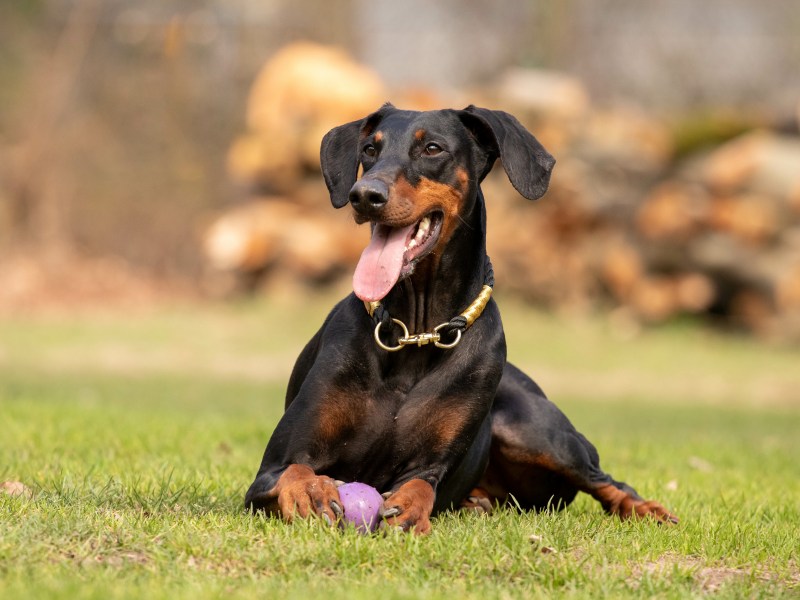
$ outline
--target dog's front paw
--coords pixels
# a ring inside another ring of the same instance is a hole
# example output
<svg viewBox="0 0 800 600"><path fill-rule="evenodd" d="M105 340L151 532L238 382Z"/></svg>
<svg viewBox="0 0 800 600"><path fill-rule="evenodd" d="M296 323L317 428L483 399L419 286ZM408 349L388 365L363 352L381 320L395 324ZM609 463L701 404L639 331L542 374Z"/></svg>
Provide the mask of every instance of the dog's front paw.
<svg viewBox="0 0 800 600"><path fill-rule="evenodd" d="M405 483L385 500L380 511L380 516L384 519L381 525L381 529L396 528L412 532L418 535L426 535L431 531L430 516L434 506L435 493L431 485L427 482L420 479L414 479Z"/></svg>
<svg viewBox="0 0 800 600"><path fill-rule="evenodd" d="M283 518L290 523L296 517L306 518L312 515L317 515L330 526L342 516L343 512L337 488L333 479L329 477L316 475L312 469L306 465L294 464L289 466L281 476L278 482L278 507Z"/></svg>

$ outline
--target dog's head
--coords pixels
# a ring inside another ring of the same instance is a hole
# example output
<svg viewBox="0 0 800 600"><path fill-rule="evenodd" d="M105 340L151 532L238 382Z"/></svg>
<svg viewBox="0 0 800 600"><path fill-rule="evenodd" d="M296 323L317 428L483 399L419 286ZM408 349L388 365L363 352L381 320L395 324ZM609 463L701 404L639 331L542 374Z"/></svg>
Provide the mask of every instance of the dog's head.
<svg viewBox="0 0 800 600"><path fill-rule="evenodd" d="M337 209L351 203L357 223L373 223L372 241L364 252L354 275L354 288L357 296L366 301L381 300L398 280L412 273L416 264L436 249L445 246L462 221L461 216L473 210L478 186L499 157L513 186L526 198L537 199L545 193L555 160L514 117L506 113L471 106L463 110L404 111L387 104L364 119L333 128L322 140L321 167L333 204ZM364 175L357 180L360 165Z"/></svg>

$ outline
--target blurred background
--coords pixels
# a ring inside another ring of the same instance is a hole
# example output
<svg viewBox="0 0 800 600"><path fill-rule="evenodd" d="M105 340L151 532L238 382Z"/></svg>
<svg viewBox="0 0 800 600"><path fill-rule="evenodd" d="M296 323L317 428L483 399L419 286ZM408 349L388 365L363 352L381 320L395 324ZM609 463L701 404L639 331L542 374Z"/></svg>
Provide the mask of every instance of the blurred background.
<svg viewBox="0 0 800 600"><path fill-rule="evenodd" d="M345 289L367 237L346 212L331 209L318 167L320 137L333 126L364 116L388 100L400 108L421 109L478 105L510 111L558 158L550 193L534 204L517 196L499 168L484 182L489 212L489 247L501 290L533 305L572 314L603 313L627 330L686 317L766 339L792 343L800 342L800 13L794 0L755 3L745 0L636 2L632 0L438 0L307 0L4 0L0 6L0 313L13 315L21 312L152 305L178 298L208 299Z"/></svg>

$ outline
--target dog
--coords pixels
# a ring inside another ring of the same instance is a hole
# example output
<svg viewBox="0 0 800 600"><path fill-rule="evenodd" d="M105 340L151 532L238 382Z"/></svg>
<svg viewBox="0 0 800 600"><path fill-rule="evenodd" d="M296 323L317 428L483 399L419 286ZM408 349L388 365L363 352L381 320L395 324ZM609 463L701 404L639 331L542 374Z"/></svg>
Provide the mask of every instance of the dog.
<svg viewBox="0 0 800 600"><path fill-rule="evenodd" d="M607 513L622 517L651 517L656 522L675 523L678 519L657 502L643 500L633 488L602 471L596 449L547 398L535 382L506 360L506 344L498 307L491 297L493 275L485 244L486 223L485 200L479 185L499 158L513 187L526 199L538 199L546 192L555 160L511 114L472 106L462 110L406 111L387 104L365 118L336 127L322 138L321 169L335 209L350 204L357 224L370 223L372 234L353 275L353 293L338 303L299 356L288 383L284 414L267 444L259 470L244 499L248 508L281 515L286 521L315 515L333 525L343 513L336 485L344 481L360 481L382 491L381 526L428 534L431 516L449 508L465 508L487 513L500 503L511 502L526 510L566 507L580 490L597 499Z"/></svg>

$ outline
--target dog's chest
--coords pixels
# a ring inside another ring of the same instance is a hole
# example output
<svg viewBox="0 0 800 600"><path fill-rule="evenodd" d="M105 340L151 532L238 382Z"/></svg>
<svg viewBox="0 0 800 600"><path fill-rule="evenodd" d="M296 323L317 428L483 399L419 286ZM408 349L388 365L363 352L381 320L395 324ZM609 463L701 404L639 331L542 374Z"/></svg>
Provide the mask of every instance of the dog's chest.
<svg viewBox="0 0 800 600"><path fill-rule="evenodd" d="M330 475L347 481L354 480L365 482L378 487L391 481L418 461L426 436L427 426L424 409L411 395L399 390L380 387L373 389L333 394L321 403L318 449L331 458Z"/></svg>

